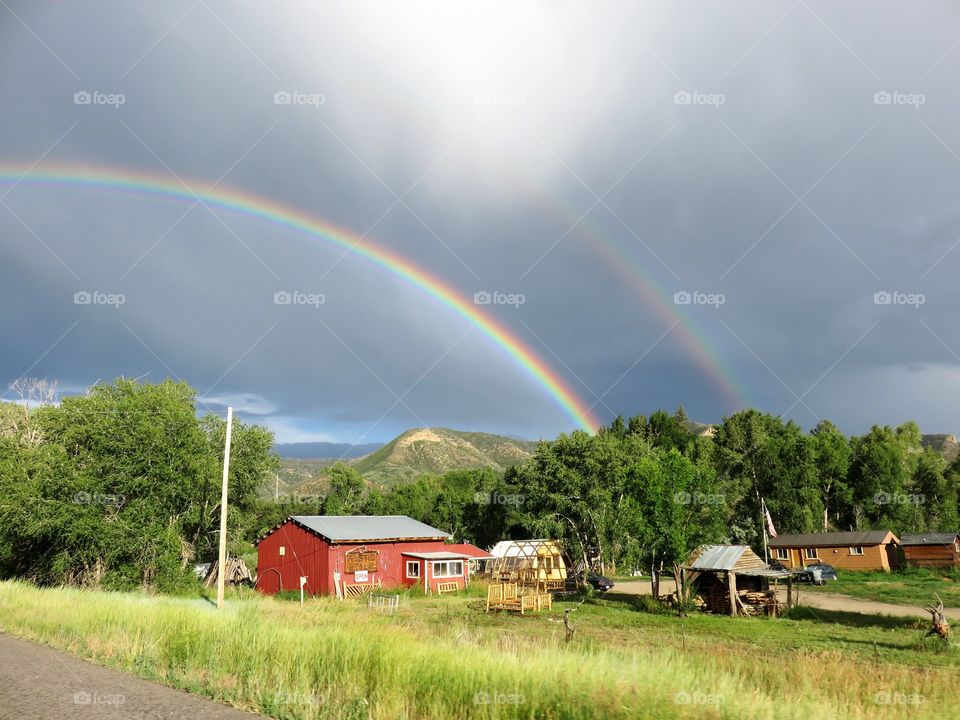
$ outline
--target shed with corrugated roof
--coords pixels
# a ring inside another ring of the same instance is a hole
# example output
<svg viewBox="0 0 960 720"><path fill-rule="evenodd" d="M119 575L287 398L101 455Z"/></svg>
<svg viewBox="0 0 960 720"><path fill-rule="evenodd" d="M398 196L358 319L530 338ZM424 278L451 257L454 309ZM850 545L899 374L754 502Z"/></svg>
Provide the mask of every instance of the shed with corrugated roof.
<svg viewBox="0 0 960 720"><path fill-rule="evenodd" d="M717 613L734 615L779 614L779 605L775 587L771 591L771 581L785 580L792 591L792 575L789 571L773 569L747 545L703 545L692 552L683 569L688 584L697 594L706 610Z"/></svg>

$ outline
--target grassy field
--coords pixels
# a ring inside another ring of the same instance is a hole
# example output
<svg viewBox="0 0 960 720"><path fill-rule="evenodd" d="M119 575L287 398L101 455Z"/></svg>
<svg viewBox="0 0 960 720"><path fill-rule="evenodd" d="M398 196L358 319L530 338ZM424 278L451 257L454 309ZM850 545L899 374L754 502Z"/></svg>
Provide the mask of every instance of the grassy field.
<svg viewBox="0 0 960 720"><path fill-rule="evenodd" d="M390 617L370 613L362 603L315 599L305 605L243 594L232 599L224 612L217 612L204 598L177 598L63 589L37 589L24 583L0 583L0 628L133 673L279 718L758 718L960 718L960 699L954 689L960 676L960 648L921 638L921 627L911 620L799 610L790 620L736 619L698 615L685 618L636 611L631 597L556 604L551 615L485 614L477 593L439 598L404 596L399 614ZM574 639L566 644L561 619L564 608L573 608Z"/></svg>
<svg viewBox="0 0 960 720"><path fill-rule="evenodd" d="M935 571L923 569L910 569L893 573L840 571L838 581L829 581L824 587L804 586L804 591L841 593L853 597L880 602L918 606L922 607L935 601L935 594L939 594L947 607L960 607L960 571Z"/></svg>

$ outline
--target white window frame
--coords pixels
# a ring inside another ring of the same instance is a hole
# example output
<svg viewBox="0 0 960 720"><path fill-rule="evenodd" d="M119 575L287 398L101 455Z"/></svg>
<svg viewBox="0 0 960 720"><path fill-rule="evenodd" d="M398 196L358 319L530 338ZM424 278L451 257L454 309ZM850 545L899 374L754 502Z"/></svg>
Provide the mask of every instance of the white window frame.
<svg viewBox="0 0 960 720"><path fill-rule="evenodd" d="M861 556L865 555L863 546L851 546L849 549L851 555L856 556Z"/></svg>
<svg viewBox="0 0 960 720"><path fill-rule="evenodd" d="M790 560L790 553L789 548L778 547L776 550L776 559L781 560Z"/></svg>
<svg viewBox="0 0 960 720"><path fill-rule="evenodd" d="M804 558L807 560L819 560L818 549L814 547L808 547L804 549Z"/></svg>
<svg viewBox="0 0 960 720"><path fill-rule="evenodd" d="M454 560L446 560L432 561L432 577L437 579L444 578L456 578L464 576L464 569L463 560L458 559ZM452 566L459 565L459 573L452 572Z"/></svg>
<svg viewBox="0 0 960 720"><path fill-rule="evenodd" d="M405 577L409 579L420 579L420 562L416 560L407 560L405 566ZM414 573L411 573L411 569L413 569Z"/></svg>

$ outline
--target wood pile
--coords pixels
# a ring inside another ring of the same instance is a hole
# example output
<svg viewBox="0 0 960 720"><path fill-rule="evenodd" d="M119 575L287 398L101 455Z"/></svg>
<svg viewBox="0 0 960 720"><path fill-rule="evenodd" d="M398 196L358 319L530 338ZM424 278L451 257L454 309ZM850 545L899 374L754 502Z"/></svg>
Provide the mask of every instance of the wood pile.
<svg viewBox="0 0 960 720"><path fill-rule="evenodd" d="M707 611L716 614L721 614L728 615L730 612L729 595L725 588L718 585L712 585L699 595L702 600Z"/></svg>
<svg viewBox="0 0 960 720"><path fill-rule="evenodd" d="M737 595L737 603L740 614L754 616L771 614L776 616L780 610L778 601L774 592L756 591L739 591ZM728 591L720 586L712 586L703 593L697 596L694 600L695 604L702 609L715 614L730 615L730 604Z"/></svg>
<svg viewBox="0 0 960 720"><path fill-rule="evenodd" d="M771 591L742 591L738 593L738 606L741 613L754 616L759 615L773 615L775 616L779 614L779 604L775 593Z"/></svg>
<svg viewBox="0 0 960 720"><path fill-rule="evenodd" d="M225 564L226 568L225 581L228 584L239 584L252 582L251 574L245 563L241 558L228 556ZM214 561L211 565L207 575L204 581L204 586L209 588L216 586L218 578L218 561Z"/></svg>

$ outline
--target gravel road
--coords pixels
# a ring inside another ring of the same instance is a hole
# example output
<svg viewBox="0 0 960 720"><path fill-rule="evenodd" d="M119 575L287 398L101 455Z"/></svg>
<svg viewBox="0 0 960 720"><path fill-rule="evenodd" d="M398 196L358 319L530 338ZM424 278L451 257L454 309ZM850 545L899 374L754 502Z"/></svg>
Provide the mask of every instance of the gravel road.
<svg viewBox="0 0 960 720"><path fill-rule="evenodd" d="M259 716L241 711L177 690L96 665L70 655L8 635L0 633L0 720L169 720L174 719L207 720L254 720Z"/></svg>
<svg viewBox="0 0 960 720"><path fill-rule="evenodd" d="M919 607L870 601L840 594L809 590L808 586L800 585L800 605L827 610L887 615L901 617L918 617L928 620L930 616L923 608ZM650 581L631 581L617 582L610 594L651 595ZM660 594L674 593L674 581L665 578L661 580ZM960 608L946 608L945 613L949 619L960 620ZM786 588L782 586L778 589L780 600L785 603L786 599Z"/></svg>

